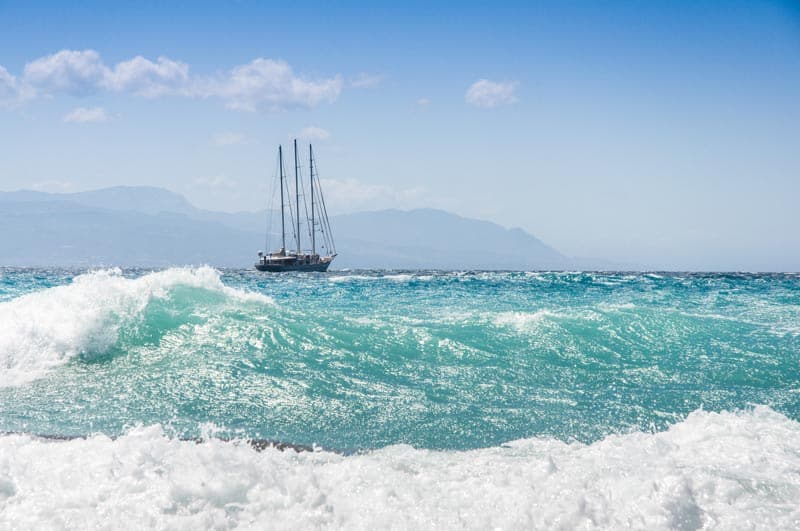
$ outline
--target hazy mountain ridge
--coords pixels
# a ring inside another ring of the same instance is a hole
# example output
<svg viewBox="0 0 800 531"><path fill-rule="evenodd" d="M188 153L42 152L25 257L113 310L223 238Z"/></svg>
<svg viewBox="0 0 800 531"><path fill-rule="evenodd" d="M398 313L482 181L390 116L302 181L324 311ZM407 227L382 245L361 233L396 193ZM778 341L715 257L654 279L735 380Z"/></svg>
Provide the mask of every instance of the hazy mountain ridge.
<svg viewBox="0 0 800 531"><path fill-rule="evenodd" d="M414 267L439 267L449 269L458 269L463 267L492 269L561 268L567 267L571 260L520 229L505 229L491 222L465 218L436 209L418 209L409 211L389 210L356 213L335 217L335 231L346 238L350 235L358 235L359 240L372 243L379 243L397 250L406 251L414 260ZM369 263L369 267L390 267L390 265L369 257L356 249L351 249L362 263Z"/></svg>
<svg viewBox="0 0 800 531"><path fill-rule="evenodd" d="M58 194L30 191L0 192L0 265L27 266L94 266L98 265L157 266L204 263L222 267L248 267L254 262L256 250L264 249L266 212L223 213L197 209L180 194L154 187L116 187L85 192ZM574 262L521 229L507 229L490 222L465 218L439 210L419 209L410 211L388 210L341 215L331 219L339 255L333 265L340 268L561 269L575 267Z"/></svg>
<svg viewBox="0 0 800 531"><path fill-rule="evenodd" d="M65 201L0 203L0 264L19 266L125 266L160 267L179 264L209 264L232 267L242 264L248 257L245 249L253 244L253 235L216 223L193 219L181 214L170 213L148 214L132 211L118 211L94 208Z"/></svg>
<svg viewBox="0 0 800 531"><path fill-rule="evenodd" d="M250 231L256 222L262 224L267 211L227 213L200 209L191 204L184 196L163 188L148 186L118 186L89 191L69 193L53 193L25 190L9 192L0 192L0 202L65 201L88 207L92 207L104 210L131 211L148 214L171 213L182 214L194 219L217 222L241 230Z"/></svg>

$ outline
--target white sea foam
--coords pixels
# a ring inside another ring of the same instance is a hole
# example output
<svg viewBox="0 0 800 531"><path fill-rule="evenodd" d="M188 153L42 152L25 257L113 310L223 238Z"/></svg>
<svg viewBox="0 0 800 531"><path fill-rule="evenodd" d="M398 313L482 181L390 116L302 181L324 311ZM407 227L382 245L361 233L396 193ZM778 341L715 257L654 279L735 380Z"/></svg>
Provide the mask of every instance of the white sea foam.
<svg viewBox="0 0 800 531"><path fill-rule="evenodd" d="M513 311L497 313L493 317L494 324L498 326L510 326L521 329L527 328L540 322L549 317L555 317L557 314L548 310L539 310L534 312L527 312Z"/></svg>
<svg viewBox="0 0 800 531"><path fill-rule="evenodd" d="M362 274L332 275L328 277L328 281L334 283L338 283L374 281L384 281L407 282L411 280L429 280L433 278L431 275L424 276L412 274L399 273L397 274L364 275Z"/></svg>
<svg viewBox="0 0 800 531"><path fill-rule="evenodd" d="M608 303L602 302L598 304L598 308L605 311L610 311L629 310L637 308L636 304L631 302L617 303Z"/></svg>
<svg viewBox="0 0 800 531"><path fill-rule="evenodd" d="M0 436L0 528L152 528L167 529L289 528L410 529L424 528L669 529L796 529L800 513L800 425L764 406L752 411L720 414L698 411L663 433L612 436L590 445L535 439L520 440L501 447L461 452L426 451L400 445L349 457L326 452L299 453L269 449L259 454L247 446L215 441L199 444L168 439L158 425L136 429L115 441L103 436L65 442L46 441L25 435Z"/></svg>
<svg viewBox="0 0 800 531"><path fill-rule="evenodd" d="M343 283L359 281L365 281L378 280L381 278L377 276L362 275L360 274L349 274L347 275L329 275L327 278L328 281L332 283Z"/></svg>
<svg viewBox="0 0 800 531"><path fill-rule="evenodd" d="M388 275L384 275L384 279L397 282L407 282L413 279L417 279L418 277L414 275L408 274L390 274Z"/></svg>
<svg viewBox="0 0 800 531"><path fill-rule="evenodd" d="M75 277L71 284L40 290L0 304L0 385L15 385L35 379L51 368L63 364L76 355L91 353L103 353L116 343L121 324L141 315L150 300L166 297L173 288L180 286L194 287L222 293L226 296L246 301L269 302L269 298L257 293L250 293L224 286L218 272L208 267L194 268L174 268L149 274L133 279L124 278L118 269L96 271Z"/></svg>

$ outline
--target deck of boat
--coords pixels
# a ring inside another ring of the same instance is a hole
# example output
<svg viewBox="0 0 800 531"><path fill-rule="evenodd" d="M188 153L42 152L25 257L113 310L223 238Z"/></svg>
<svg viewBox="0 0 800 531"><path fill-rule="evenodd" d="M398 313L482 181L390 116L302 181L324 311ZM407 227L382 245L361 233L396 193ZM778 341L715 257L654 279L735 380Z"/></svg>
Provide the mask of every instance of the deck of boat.
<svg viewBox="0 0 800 531"><path fill-rule="evenodd" d="M255 268L259 271L268 272L286 272L290 271L307 272L325 272L329 268L331 261L325 261L327 262L309 263L293 263L293 264L269 262L260 262L255 264Z"/></svg>

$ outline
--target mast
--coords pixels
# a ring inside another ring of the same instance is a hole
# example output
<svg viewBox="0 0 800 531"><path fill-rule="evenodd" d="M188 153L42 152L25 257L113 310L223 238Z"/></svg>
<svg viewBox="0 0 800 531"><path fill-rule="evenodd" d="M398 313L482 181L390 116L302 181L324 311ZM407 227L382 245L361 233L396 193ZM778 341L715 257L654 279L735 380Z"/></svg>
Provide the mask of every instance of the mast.
<svg viewBox="0 0 800 531"><path fill-rule="evenodd" d="M285 253L286 244L285 239L285 230L284 209L285 211L284 202L284 169L282 155L282 146L279 145L279 169L280 177L281 199L281 216L282 238L282 244L281 251Z"/></svg>
<svg viewBox="0 0 800 531"><path fill-rule="evenodd" d="M296 139L294 139L294 151L295 167L296 201L296 210L297 242L297 255L299 256L301 253L300 226L299 205L299 166L297 150L297 146Z"/></svg>
<svg viewBox="0 0 800 531"><path fill-rule="evenodd" d="M309 144L309 158L311 198L311 227L312 249L312 255L316 255L315 244L315 235L314 212L314 184L313 161L313 152L311 144Z"/></svg>

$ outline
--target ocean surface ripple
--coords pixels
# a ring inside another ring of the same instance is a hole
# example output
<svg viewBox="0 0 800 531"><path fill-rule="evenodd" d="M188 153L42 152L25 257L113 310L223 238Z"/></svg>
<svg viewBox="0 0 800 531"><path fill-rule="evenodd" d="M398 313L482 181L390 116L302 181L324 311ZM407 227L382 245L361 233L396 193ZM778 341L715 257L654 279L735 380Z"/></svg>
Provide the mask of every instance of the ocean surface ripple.
<svg viewBox="0 0 800 531"><path fill-rule="evenodd" d="M0 521L0 525L90 527L110 517L127 515L131 523L178 528L249 526L268 516L276 526L349 527L595 527L606 528L795 527L800 519L800 276L785 274L649 274L566 272L392 272L370 271L277 275L202 267L155 271L0 269L0 433ZM246 445L214 439L266 439L322 448L313 452L255 451ZM61 443L36 435L81 436ZM202 445L180 439L208 438Z"/></svg>

